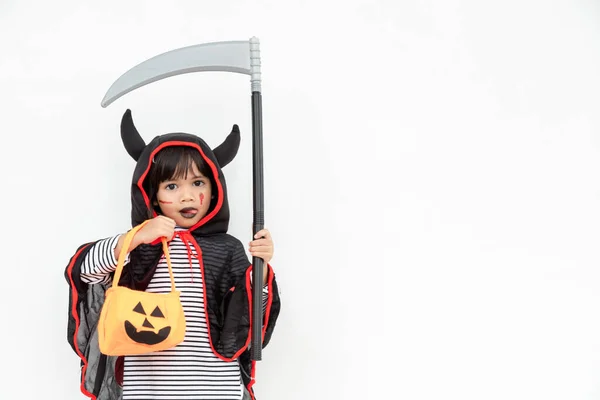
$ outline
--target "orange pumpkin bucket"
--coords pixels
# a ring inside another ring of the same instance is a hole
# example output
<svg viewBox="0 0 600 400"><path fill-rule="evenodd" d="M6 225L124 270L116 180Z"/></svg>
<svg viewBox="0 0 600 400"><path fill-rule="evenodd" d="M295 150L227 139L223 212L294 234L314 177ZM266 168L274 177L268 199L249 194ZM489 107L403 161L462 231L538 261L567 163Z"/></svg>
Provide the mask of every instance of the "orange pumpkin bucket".
<svg viewBox="0 0 600 400"><path fill-rule="evenodd" d="M129 231L126 235L119 257L113 280L113 286L106 291L106 296L98 324L98 334L100 351L104 354L112 356L121 356L148 353L172 348L184 340L186 328L185 318L180 299L180 292L176 290L172 267L166 239L162 239L163 250L167 261L171 282L171 293L150 293L131 289L118 285L122 272L127 251L134 236L148 221L146 221Z"/></svg>

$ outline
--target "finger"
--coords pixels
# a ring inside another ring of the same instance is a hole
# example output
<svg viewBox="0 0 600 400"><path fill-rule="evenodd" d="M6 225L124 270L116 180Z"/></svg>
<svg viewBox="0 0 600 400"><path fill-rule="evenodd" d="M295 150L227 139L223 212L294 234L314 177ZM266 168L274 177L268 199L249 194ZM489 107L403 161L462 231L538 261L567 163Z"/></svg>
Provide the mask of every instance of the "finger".
<svg viewBox="0 0 600 400"><path fill-rule="evenodd" d="M175 221L167 216L161 215L156 218L158 218L162 221L171 224L175 225Z"/></svg>
<svg viewBox="0 0 600 400"><path fill-rule="evenodd" d="M159 229L159 232L165 236L169 236L173 235L174 231L174 228L169 226L164 226Z"/></svg>
<svg viewBox="0 0 600 400"><path fill-rule="evenodd" d="M249 243L250 246L272 246L273 244L273 242L269 239L258 239Z"/></svg>
<svg viewBox="0 0 600 400"><path fill-rule="evenodd" d="M172 231L174 230L176 225L174 221L165 221L162 223L162 227L163 229Z"/></svg>
<svg viewBox="0 0 600 400"><path fill-rule="evenodd" d="M268 254L272 255L273 253L272 249L266 249L260 248L262 249L255 249L249 250L249 253L253 255L256 254Z"/></svg>
<svg viewBox="0 0 600 400"><path fill-rule="evenodd" d="M162 225L157 227L156 232L157 232L163 235L169 234L174 231L174 228L170 226L166 225Z"/></svg>
<svg viewBox="0 0 600 400"><path fill-rule="evenodd" d="M268 229L263 229L259 231L254 235L255 240L256 239L265 238L265 239L269 239L271 238L270 233Z"/></svg>
<svg viewBox="0 0 600 400"><path fill-rule="evenodd" d="M248 250L253 251L273 251L273 246L271 246L264 244L266 245L255 245L257 246L251 245L249 248L248 246Z"/></svg>
<svg viewBox="0 0 600 400"><path fill-rule="evenodd" d="M161 215L154 220L154 223L157 228L162 228L168 225L168 220L164 219Z"/></svg>

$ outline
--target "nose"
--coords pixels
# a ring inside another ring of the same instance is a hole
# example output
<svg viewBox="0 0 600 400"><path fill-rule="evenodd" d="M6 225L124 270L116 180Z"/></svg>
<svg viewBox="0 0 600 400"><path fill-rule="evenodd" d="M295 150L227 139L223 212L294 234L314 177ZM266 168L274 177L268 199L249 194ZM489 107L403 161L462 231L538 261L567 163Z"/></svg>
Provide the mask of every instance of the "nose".
<svg viewBox="0 0 600 400"><path fill-rule="evenodd" d="M192 190L188 189L187 189L182 192L181 201L182 202L186 202L193 201L194 199L193 193Z"/></svg>

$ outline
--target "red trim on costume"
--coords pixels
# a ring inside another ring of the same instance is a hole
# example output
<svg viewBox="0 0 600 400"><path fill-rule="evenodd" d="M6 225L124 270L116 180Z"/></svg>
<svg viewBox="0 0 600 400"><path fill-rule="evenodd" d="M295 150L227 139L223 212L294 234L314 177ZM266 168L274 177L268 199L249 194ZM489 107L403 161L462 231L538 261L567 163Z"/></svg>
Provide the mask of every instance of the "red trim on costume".
<svg viewBox="0 0 600 400"><path fill-rule="evenodd" d="M274 276L273 269L271 265L267 263L268 271L268 277L267 281L268 289L267 307L264 316L264 322L262 330L262 342L264 339L270 314L273 298L272 287L272 283ZM252 265L247 269L246 283L248 296L250 316L250 323L249 340L251 339L252 327L252 294L251 275ZM252 400L256 399L255 398L251 389L256 382L255 378L256 366L256 361L255 360L251 361L251 368L250 381L246 387L250 395Z"/></svg>
<svg viewBox="0 0 600 400"><path fill-rule="evenodd" d="M247 348L250 342L250 334L249 336L244 346L243 346L230 358L224 356L219 353L214 349L211 334L210 325L210 321L208 313L208 304L207 297L206 284L203 261L202 258L202 251L200 247L190 232L189 238L195 248L198 255L198 261L200 266L202 277L205 317L208 325L207 328L209 339L209 343L214 354L219 358L224 361L229 362L233 361L239 357Z"/></svg>
<svg viewBox="0 0 600 400"><path fill-rule="evenodd" d="M187 146L196 148L212 170L214 180L217 186L218 198L217 203L212 212L206 215L188 230L192 231L209 220L217 214L222 206L223 202L223 192L222 185L220 181L218 171L215 165L205 154L198 144L181 141L169 141L171 142L166 142L158 146L149 156L149 160L152 160L156 153L166 147L173 146ZM148 196L143 187L143 182L151 167L151 162L149 162L147 168L138 180L137 185L141 192L147 207L149 207L150 203ZM155 218L158 214L153 210L153 215Z"/></svg>
<svg viewBox="0 0 600 400"><path fill-rule="evenodd" d="M124 356L120 356L116 359L115 366L115 379L117 383L120 387L123 387L124 377Z"/></svg>
<svg viewBox="0 0 600 400"><path fill-rule="evenodd" d="M79 348L77 341L78 332L80 324L79 317L77 311L78 293L73 280L72 271L76 260L79 255L86 248L92 244L88 244L81 248L73 257L68 267L68 272L72 294L72 307L71 312L76 322L76 326L74 334L73 341L76 352L84 364L81 371L81 380L80 389L83 394L92 399L96 400L96 396L89 392L85 388L85 376L88 364L87 360Z"/></svg>
<svg viewBox="0 0 600 400"><path fill-rule="evenodd" d="M262 339L264 342L264 339L266 332L270 315L271 308L273 299L272 286L273 276L274 278L273 268L267 263L268 271L267 269L268 277L267 281L268 293L266 310L264 316L264 325L262 331Z"/></svg>
<svg viewBox="0 0 600 400"><path fill-rule="evenodd" d="M255 399L252 389L251 390L252 387L255 383L255 373L256 361L254 360L252 361L251 362L251 379L247 386L246 387L252 400L256 400Z"/></svg>
<svg viewBox="0 0 600 400"><path fill-rule="evenodd" d="M251 272L253 267L252 264L247 268L246 275L246 290L248 299L249 311L249 318L250 326L248 334L247 343L249 344L251 340L252 332L252 303L253 305L252 298L252 291L251 276Z"/></svg>
<svg viewBox="0 0 600 400"><path fill-rule="evenodd" d="M246 290L248 299L249 309L249 315L250 327L247 340L248 344L251 340L252 332L252 295L251 272L253 267L254 266L250 265L247 270L246 275ZM255 360L251 361L251 369L250 380L247 386L247 388L252 400L254 400L254 396L253 396L251 388L255 383L255 365L256 361Z"/></svg>

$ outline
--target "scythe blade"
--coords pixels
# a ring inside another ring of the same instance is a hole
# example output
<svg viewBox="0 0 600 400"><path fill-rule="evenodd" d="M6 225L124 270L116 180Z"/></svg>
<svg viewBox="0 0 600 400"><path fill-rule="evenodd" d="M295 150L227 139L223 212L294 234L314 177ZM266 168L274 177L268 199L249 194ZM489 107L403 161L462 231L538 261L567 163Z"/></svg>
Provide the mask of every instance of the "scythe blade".
<svg viewBox="0 0 600 400"><path fill-rule="evenodd" d="M140 63L129 70L116 80L108 90L100 105L105 108L120 97L136 89L146 85L169 77L187 73L210 71L230 72L251 75L251 62L250 41L228 41L201 44L181 48L163 53Z"/></svg>

